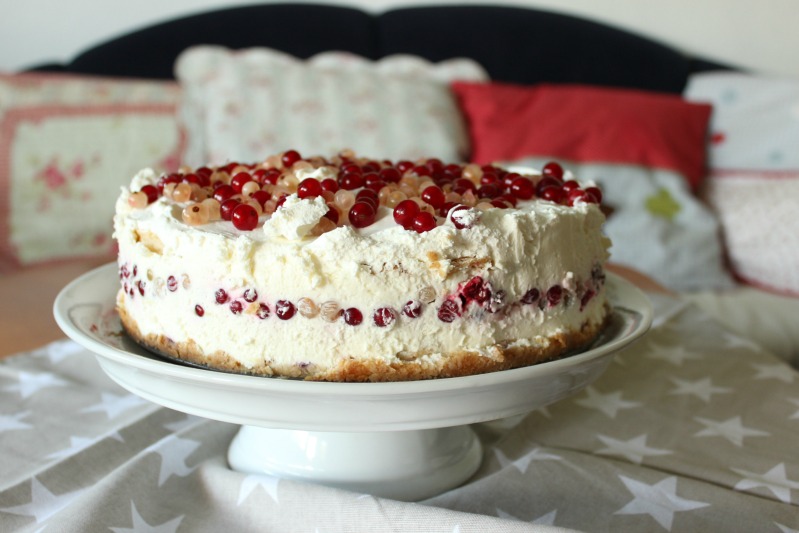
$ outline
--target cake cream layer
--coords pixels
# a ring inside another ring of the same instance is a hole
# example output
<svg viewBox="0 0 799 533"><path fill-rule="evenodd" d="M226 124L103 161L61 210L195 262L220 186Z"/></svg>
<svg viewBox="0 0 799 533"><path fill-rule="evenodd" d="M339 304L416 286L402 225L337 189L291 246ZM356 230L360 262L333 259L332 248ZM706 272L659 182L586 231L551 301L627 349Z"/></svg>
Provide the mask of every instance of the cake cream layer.
<svg viewBox="0 0 799 533"><path fill-rule="evenodd" d="M181 220L182 206L162 197L143 210L129 207L130 192L156 180L153 172L144 171L120 194L115 219L115 236L119 245L120 281L119 307L142 339L160 339L183 356L190 351L193 360L244 372L303 376L327 371L351 360L376 361L391 365L423 358L433 361L458 352L489 358L501 356L502 350L527 348L547 354L556 339L580 337L579 331L597 332L608 313L601 268L608 256L609 241L600 233L604 217L596 203L582 203L566 206L540 200L520 202L516 209L469 210L475 219L469 228L457 229L450 220L430 231L416 234L392 222L391 210L381 206L376 224L362 230L344 225L314 238L306 233L326 211L314 208L314 200L291 197L271 218L262 216L258 229L243 233L224 221L190 227ZM344 320L351 309L361 316L361 322Z"/></svg>

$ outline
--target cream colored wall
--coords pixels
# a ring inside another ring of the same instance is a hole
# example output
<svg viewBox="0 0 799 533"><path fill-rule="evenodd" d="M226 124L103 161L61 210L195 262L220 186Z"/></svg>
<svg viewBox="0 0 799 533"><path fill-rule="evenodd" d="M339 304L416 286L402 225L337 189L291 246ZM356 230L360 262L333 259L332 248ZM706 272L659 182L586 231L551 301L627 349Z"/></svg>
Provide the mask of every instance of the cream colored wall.
<svg viewBox="0 0 799 533"><path fill-rule="evenodd" d="M692 54L697 54L760 72L799 78L799 32L796 27L799 22L799 0L764 0L755 3L750 0L504 0L502 4L527 6L581 15L644 34ZM10 71L50 60L64 60L85 48L121 33L165 19L224 6L264 2L204 0L139 0L132 2L105 0L25 0L0 0L0 71ZM319 3L350 5L373 11L379 11L400 6L424 4L468 3L487 4L489 0L460 1L436 0L419 1L385 0L312 0Z"/></svg>

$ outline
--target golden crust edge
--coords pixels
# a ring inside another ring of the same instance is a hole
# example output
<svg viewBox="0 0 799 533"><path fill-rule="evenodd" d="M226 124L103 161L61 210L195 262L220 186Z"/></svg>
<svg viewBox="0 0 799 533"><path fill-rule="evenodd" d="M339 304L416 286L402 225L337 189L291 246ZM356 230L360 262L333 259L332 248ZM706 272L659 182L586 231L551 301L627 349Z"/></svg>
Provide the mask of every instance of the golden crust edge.
<svg viewBox="0 0 799 533"><path fill-rule="evenodd" d="M176 342L163 335L149 334L143 335L135 322L126 310L120 293L117 302L117 310L123 329L134 341L152 351L190 363L221 371L250 375L300 378L311 381L352 382L374 382L409 381L474 375L528 366L566 357L590 345L605 328L611 315L609 304L605 303L605 312L602 319L595 323L586 320L579 330L548 337L545 344L533 346L512 346L512 341L492 346L484 353L465 350L454 352L433 358L420 354L408 361L387 361L380 359L343 359L334 367L316 372L312 367L302 369L295 365L272 365L265 363L247 368L230 355L221 351L206 355L194 341Z"/></svg>

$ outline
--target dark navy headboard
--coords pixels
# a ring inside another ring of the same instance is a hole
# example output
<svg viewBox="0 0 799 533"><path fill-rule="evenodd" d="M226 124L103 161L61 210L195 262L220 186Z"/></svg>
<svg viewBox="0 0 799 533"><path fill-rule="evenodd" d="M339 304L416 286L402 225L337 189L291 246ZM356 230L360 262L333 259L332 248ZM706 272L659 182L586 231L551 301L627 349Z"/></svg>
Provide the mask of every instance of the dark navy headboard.
<svg viewBox="0 0 799 533"><path fill-rule="evenodd" d="M171 20L135 31L92 47L65 64L41 65L32 69L112 76L161 79L172 79L174 60L183 49L196 44L217 44L236 49L260 46L275 48L302 58L324 51L341 50L376 59L386 55L402 53L418 55L434 61L456 57L469 57L479 62L495 81L529 84L540 82L583 83L679 93L691 72L727 67L699 58L692 58L650 39L606 25L573 16L519 7L480 5L456 5L401 8L375 14L348 7L308 4L262 4L211 11Z"/></svg>

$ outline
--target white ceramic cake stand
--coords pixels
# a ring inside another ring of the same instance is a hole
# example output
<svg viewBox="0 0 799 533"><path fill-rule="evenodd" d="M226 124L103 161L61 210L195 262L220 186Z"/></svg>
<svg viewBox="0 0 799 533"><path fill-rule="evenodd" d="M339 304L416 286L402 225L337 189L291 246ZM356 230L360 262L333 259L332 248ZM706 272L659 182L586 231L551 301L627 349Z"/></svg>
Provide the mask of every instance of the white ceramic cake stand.
<svg viewBox="0 0 799 533"><path fill-rule="evenodd" d="M610 326L590 350L570 357L524 368L467 377L396 383L325 383L239 375L181 365L148 352L123 334L113 303L119 286L116 264L108 264L83 275L64 288L54 303L55 320L68 336L96 354L101 367L113 380L133 393L164 406L203 417L243 425L228 450L229 465L235 470L314 482L411 502L426 499L462 484L478 469L482 458L481 445L469 424L522 414L575 394L596 379L608 367L614 353L642 335L652 323L652 308L646 296L628 282L609 274L608 290L615 309Z"/></svg>

